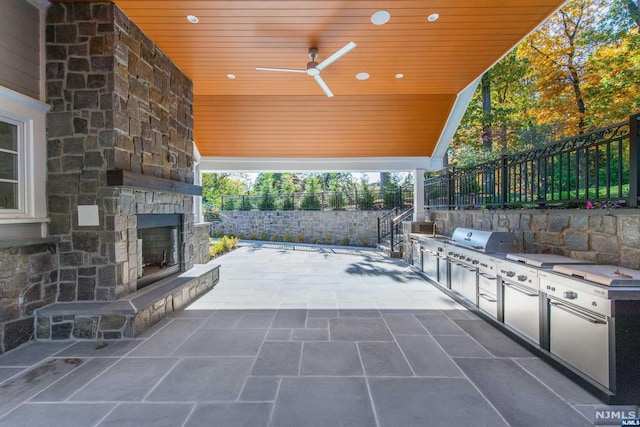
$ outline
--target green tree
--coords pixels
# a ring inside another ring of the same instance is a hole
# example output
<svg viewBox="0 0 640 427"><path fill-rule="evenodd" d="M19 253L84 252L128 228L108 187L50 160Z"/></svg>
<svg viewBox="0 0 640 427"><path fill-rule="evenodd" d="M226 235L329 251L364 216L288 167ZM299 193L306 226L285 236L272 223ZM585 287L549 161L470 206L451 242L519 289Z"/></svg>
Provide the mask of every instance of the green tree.
<svg viewBox="0 0 640 427"><path fill-rule="evenodd" d="M222 196L227 195L237 195L244 194L248 189L248 178L246 174L238 173L202 173L202 184L203 190L202 194L203 200L203 207L206 211L215 208L220 208L222 204Z"/></svg>

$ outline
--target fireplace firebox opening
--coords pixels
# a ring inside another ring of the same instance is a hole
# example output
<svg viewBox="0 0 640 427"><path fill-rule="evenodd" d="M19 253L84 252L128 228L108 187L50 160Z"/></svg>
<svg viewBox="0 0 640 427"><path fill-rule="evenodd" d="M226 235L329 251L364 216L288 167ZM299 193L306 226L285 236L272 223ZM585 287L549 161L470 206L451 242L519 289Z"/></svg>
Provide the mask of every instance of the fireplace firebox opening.
<svg viewBox="0 0 640 427"><path fill-rule="evenodd" d="M137 237L138 273L137 286L138 290L169 276L180 272L182 263L182 214L137 214Z"/></svg>

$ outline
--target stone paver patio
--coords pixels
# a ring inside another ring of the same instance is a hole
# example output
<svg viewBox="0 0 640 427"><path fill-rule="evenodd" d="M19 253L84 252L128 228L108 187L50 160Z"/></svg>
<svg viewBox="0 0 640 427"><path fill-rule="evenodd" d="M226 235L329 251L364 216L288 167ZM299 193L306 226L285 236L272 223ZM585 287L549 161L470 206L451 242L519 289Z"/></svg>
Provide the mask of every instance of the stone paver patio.
<svg viewBox="0 0 640 427"><path fill-rule="evenodd" d="M166 318L138 339L108 342L102 347L93 342L32 343L0 357L0 426L154 426L290 427L535 426L593 426L595 410L605 406L477 316L457 304L399 261L388 259L372 250L287 244L251 243L214 261L221 264L220 284L183 311Z"/></svg>

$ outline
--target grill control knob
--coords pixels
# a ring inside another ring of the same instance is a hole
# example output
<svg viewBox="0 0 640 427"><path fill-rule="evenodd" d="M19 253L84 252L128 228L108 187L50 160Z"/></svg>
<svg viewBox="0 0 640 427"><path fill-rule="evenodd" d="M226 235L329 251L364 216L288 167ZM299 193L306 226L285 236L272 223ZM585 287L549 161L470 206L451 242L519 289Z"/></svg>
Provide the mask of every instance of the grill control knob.
<svg viewBox="0 0 640 427"><path fill-rule="evenodd" d="M477 260L474 260L473 259L472 264L476 265L479 264L479 261Z"/></svg>
<svg viewBox="0 0 640 427"><path fill-rule="evenodd" d="M470 262L471 262L471 258L470 257L466 257L465 261Z"/></svg>
<svg viewBox="0 0 640 427"><path fill-rule="evenodd" d="M506 273L507 277L509 277L510 278L515 276L515 272L513 271L507 271Z"/></svg>
<svg viewBox="0 0 640 427"><path fill-rule="evenodd" d="M577 298L578 296L576 292L570 291L565 291L563 294L564 298L572 300Z"/></svg>
<svg viewBox="0 0 640 427"><path fill-rule="evenodd" d="M518 275L517 278L518 281L523 282L527 280L527 276L525 275Z"/></svg>

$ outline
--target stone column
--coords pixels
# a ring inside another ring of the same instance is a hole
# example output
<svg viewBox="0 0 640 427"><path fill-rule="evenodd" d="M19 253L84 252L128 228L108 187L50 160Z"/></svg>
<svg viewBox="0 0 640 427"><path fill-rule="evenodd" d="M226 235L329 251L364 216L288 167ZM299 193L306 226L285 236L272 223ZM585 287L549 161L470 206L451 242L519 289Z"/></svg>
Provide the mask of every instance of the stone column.
<svg viewBox="0 0 640 427"><path fill-rule="evenodd" d="M425 169L414 169L414 209L413 222L421 222L425 220L424 192L424 177Z"/></svg>

